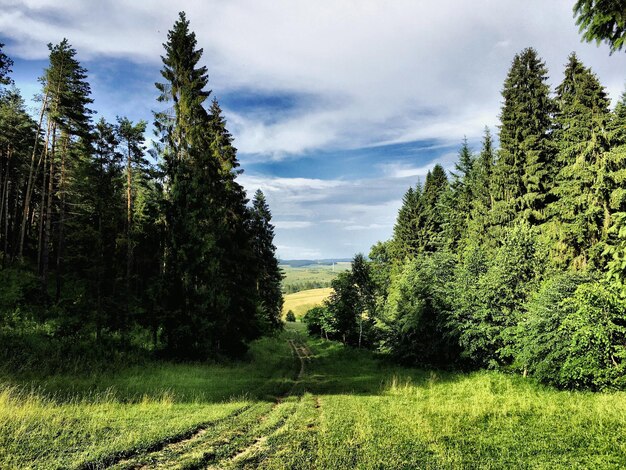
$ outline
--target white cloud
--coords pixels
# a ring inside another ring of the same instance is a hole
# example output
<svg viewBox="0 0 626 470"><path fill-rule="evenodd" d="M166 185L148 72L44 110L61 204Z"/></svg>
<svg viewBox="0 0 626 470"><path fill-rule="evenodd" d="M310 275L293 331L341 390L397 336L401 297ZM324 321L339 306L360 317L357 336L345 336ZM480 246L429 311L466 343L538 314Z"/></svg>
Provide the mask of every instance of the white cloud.
<svg viewBox="0 0 626 470"><path fill-rule="evenodd" d="M412 176L400 177L387 175L361 180L325 180L301 178L282 178L258 175L252 176L244 174L239 180L250 194L260 187L267 199L276 229L276 243L279 255L284 259L295 258L311 258L310 252L320 253L320 257L350 257L356 251L368 253L371 246L378 241L388 239L391 235L402 197L408 187L415 184L416 178ZM429 164L430 169L436 162Z"/></svg>
<svg viewBox="0 0 626 470"><path fill-rule="evenodd" d="M514 53L529 45L537 48L549 65L553 84L558 82L569 51L577 50L582 60L595 69L614 97L624 88L625 54L608 55L608 48L582 44L572 14L572 1L529 0L524 2L485 0L462 2L455 0L426 1L322 0L318 1L278 0L265 2L247 0L190 2L105 0L97 2L38 0L0 0L0 32L11 41L10 53L27 58L44 58L47 54L46 44L67 36L83 57L124 56L141 63L158 63L166 33L181 8L187 11L211 74L211 86L218 94L241 87L272 92L304 93L319 97L319 106L306 105L283 117L228 113L240 150L274 159L324 147L355 147L421 139L443 139L456 142L466 133L470 138L480 136L483 126L495 124L501 99L499 91Z"/></svg>
<svg viewBox="0 0 626 470"><path fill-rule="evenodd" d="M422 183L428 172L432 169L435 164L440 164L445 169L449 171L453 169L454 163L458 158L458 153L447 153L425 165L417 167L403 163L394 162L381 164L378 166L382 169L383 173L392 178L407 178L412 177L421 179Z"/></svg>
<svg viewBox="0 0 626 470"><path fill-rule="evenodd" d="M494 131L501 102L500 90L514 54L527 46L535 47L548 64L551 84L559 83L568 54L574 50L598 75L614 99L623 91L626 74L626 53L609 56L607 47L581 43L572 14L572 1L440 0L434 3L423 0L292 0L168 1L0 0L0 37L7 40L9 55L27 59L44 59L48 53L46 44L67 37L78 51L80 59L123 58L157 69L166 35L181 8L187 11L210 73L210 86L217 96L238 90L308 97L288 112L265 113L261 110L225 109L229 126L246 161L277 160L331 148L349 149L426 140L438 145L458 145L465 134L472 143L478 141L486 124ZM250 193L260 187L266 194L277 225L276 243L283 258L347 257L346 248L367 252L372 242L389 237L403 193L438 162L450 169L457 153L449 153L430 163L386 163L372 168L383 173L365 180L267 177L245 173L240 180ZM154 95L152 79L144 85Z"/></svg>
<svg viewBox="0 0 626 470"><path fill-rule="evenodd" d="M286 229L301 229L310 227L314 224L310 221L283 221L277 220L272 222L276 228L285 230Z"/></svg>

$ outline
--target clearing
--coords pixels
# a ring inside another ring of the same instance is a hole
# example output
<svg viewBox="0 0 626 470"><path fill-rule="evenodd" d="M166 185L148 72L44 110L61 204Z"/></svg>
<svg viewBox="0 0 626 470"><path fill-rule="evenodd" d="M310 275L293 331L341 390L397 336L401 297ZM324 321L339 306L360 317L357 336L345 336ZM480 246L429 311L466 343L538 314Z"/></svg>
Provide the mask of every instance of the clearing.
<svg viewBox="0 0 626 470"><path fill-rule="evenodd" d="M490 468L626 468L626 444L622 436L626 423L626 393L563 392L538 385L531 380L495 372L447 373L405 368L384 362L369 352L347 348L340 344L306 337L302 324L291 323L280 337L254 342L249 362L224 365L190 365L160 364L122 371L113 375L97 375L79 378L55 376L37 380L4 376L0 397L0 468L265 468L269 469Z"/></svg>
<svg viewBox="0 0 626 470"><path fill-rule="evenodd" d="M325 287L330 287L331 282L338 274L351 268L351 262L338 262L333 264L312 264L294 267L289 265L284 264L280 266L285 276L282 283L284 293L288 294L300 291Z"/></svg>
<svg viewBox="0 0 626 470"><path fill-rule="evenodd" d="M309 309L322 304L325 299L329 297L332 292L332 288L320 288L316 289L311 289L298 292L291 294L284 295L283 318L289 310L293 311L297 320L300 320Z"/></svg>

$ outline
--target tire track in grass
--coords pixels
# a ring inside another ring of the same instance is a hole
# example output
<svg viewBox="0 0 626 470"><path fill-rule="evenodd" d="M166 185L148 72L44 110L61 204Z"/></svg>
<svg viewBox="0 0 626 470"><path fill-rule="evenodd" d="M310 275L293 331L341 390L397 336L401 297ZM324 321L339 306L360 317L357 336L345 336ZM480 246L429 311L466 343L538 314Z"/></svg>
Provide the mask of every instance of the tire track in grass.
<svg viewBox="0 0 626 470"><path fill-rule="evenodd" d="M117 452L93 461L86 462L76 467L76 470L89 470L94 469L109 468L141 454L158 452L169 445L175 445L181 442L193 439L197 436L204 434L207 430L220 424L235 418L250 409L253 405L246 405L223 417L209 422L201 423L192 428L177 434L169 436L163 439L150 444L146 447L144 447Z"/></svg>
<svg viewBox="0 0 626 470"><path fill-rule="evenodd" d="M296 389L302 385L302 380L306 372L306 363L311 360L311 353L308 347L305 343L291 339L288 341L293 352L300 362L300 369L298 373L297 379L292 388L285 397L284 400L292 399L293 406L291 412L278 421L276 425L264 430L258 429L253 435L258 436L251 440L245 447L241 448L222 459L207 467L208 469L231 468L237 468L248 464L257 461L269 438L281 430L290 419L294 417L303 401L302 396L302 389L298 395L296 395Z"/></svg>
<svg viewBox="0 0 626 470"><path fill-rule="evenodd" d="M260 403L250 406L217 422L198 427L186 433L166 439L152 446L148 450L123 452L107 461L101 461L83 468L144 469L155 468L183 468L187 469L204 468L208 465L229 461L240 455L245 454L283 426L287 420L295 411L300 399L294 395L306 370L306 362L310 360L310 351L307 346L293 340L288 340L291 350L300 363L300 369L293 385L287 393L277 398L274 404Z"/></svg>

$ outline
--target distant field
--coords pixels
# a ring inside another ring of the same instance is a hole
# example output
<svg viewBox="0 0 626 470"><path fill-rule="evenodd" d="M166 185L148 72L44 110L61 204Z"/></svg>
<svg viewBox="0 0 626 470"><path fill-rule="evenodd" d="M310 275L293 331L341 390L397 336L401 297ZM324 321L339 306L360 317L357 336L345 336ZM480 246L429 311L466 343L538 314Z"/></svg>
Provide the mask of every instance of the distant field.
<svg viewBox="0 0 626 470"><path fill-rule="evenodd" d="M281 265L285 275L283 282L283 291L287 294L300 291L324 287L329 287L331 282L340 272L348 270L351 266L351 262L340 262L333 265L318 265L314 264L301 267L292 267L288 265Z"/></svg>
<svg viewBox="0 0 626 470"><path fill-rule="evenodd" d="M289 310L293 311L297 319L299 319L311 308L321 304L332 292L332 288L317 288L298 292L291 294L284 295L285 302L283 308L283 317Z"/></svg>

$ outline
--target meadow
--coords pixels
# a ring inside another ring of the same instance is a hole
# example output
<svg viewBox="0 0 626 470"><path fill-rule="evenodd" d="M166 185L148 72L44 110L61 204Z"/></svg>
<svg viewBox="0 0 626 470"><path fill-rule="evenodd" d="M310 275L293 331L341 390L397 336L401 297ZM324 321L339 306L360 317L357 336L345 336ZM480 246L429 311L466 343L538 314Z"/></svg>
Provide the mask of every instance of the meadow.
<svg viewBox="0 0 626 470"><path fill-rule="evenodd" d="M333 288L319 288L315 289L310 289L284 295L283 314L283 318L289 310L294 312L296 319L300 320L309 309L322 304L323 301L330 296Z"/></svg>
<svg viewBox="0 0 626 470"><path fill-rule="evenodd" d="M290 323L283 335L254 342L247 361L224 364L156 364L92 376L50 376L36 380L3 374L0 395L0 468L320 468L623 468L626 464L626 444L622 438L626 420L626 392L602 393L557 391L519 376L487 371L470 373L430 371L400 367L366 351L349 348L339 343L307 338L301 323Z"/></svg>
<svg viewBox="0 0 626 470"><path fill-rule="evenodd" d="M348 262L338 262L334 264L311 264L304 266L295 267L285 264L280 265L284 275L282 284L284 293L288 294L316 288L329 287L331 282L339 273L350 269L352 263Z"/></svg>

